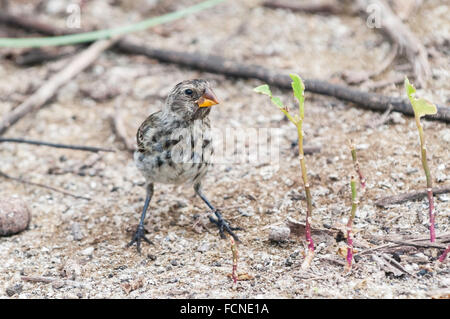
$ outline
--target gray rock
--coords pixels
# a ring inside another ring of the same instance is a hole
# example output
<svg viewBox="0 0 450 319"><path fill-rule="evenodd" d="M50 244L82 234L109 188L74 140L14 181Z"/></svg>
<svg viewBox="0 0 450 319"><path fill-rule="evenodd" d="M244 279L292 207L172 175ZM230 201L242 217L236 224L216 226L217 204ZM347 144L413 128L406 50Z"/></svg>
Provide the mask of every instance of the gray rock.
<svg viewBox="0 0 450 319"><path fill-rule="evenodd" d="M89 247L81 251L81 255L82 254L86 256L88 256L92 255L93 251L94 253L94 247Z"/></svg>
<svg viewBox="0 0 450 319"><path fill-rule="evenodd" d="M11 286L5 289L7 290L5 291L8 296L11 297L16 294L20 294L22 291L23 285L21 284L16 284L13 286Z"/></svg>
<svg viewBox="0 0 450 319"><path fill-rule="evenodd" d="M84 236L81 230L80 224L76 222L74 222L71 227L71 232L74 239L74 240L78 241L82 240Z"/></svg>
<svg viewBox="0 0 450 319"><path fill-rule="evenodd" d="M9 236L20 232L24 230L28 227L31 217L30 212L26 204L22 200L15 198L0 198L0 236Z"/></svg>
<svg viewBox="0 0 450 319"><path fill-rule="evenodd" d="M290 235L290 231L289 227L285 226L273 226L269 234L269 240L276 242L283 242L287 241Z"/></svg>
<svg viewBox="0 0 450 319"><path fill-rule="evenodd" d="M239 208L238 211L242 216L249 217L253 216L254 214L251 208L243 209Z"/></svg>

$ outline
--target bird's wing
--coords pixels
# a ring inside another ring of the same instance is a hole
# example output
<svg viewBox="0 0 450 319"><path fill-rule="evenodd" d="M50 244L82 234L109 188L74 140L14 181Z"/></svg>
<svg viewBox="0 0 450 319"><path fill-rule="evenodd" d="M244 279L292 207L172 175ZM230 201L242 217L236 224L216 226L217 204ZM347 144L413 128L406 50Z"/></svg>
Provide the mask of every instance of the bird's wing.
<svg viewBox="0 0 450 319"><path fill-rule="evenodd" d="M136 135L138 151L144 153L149 149L148 146L151 141L152 136L153 136L152 132L159 127L161 110L150 115L141 125L138 130Z"/></svg>

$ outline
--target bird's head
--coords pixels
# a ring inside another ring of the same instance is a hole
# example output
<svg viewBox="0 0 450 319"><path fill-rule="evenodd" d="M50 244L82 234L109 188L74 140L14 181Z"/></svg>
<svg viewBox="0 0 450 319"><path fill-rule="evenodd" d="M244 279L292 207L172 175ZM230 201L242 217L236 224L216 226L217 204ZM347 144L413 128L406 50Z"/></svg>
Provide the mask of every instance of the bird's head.
<svg viewBox="0 0 450 319"><path fill-rule="evenodd" d="M166 110L186 120L193 120L205 118L209 114L211 106L219 103L216 96L210 87L209 83L206 80L198 79L188 80L178 83L170 92L165 105Z"/></svg>

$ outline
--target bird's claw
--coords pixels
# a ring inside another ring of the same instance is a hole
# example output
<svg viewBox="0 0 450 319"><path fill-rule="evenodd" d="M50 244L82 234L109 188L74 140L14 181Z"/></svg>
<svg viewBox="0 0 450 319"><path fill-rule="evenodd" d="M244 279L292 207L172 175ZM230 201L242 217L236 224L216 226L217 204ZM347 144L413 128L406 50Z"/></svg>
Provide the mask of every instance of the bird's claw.
<svg viewBox="0 0 450 319"><path fill-rule="evenodd" d="M138 225L137 229L133 236L132 240L128 243L127 247L129 247L136 243L137 249L138 252L141 253L141 247L140 249L142 239L149 244L153 244L145 235L145 230L143 225Z"/></svg>
<svg viewBox="0 0 450 319"><path fill-rule="evenodd" d="M235 241L240 242L240 241L238 237L233 231L243 230L242 228L238 227L234 227L230 226L228 222L224 219L223 219L218 210L217 210L213 212L217 215L217 219L212 216L209 216L209 220L216 225L219 229L219 234L222 239L226 238L225 232L232 236Z"/></svg>

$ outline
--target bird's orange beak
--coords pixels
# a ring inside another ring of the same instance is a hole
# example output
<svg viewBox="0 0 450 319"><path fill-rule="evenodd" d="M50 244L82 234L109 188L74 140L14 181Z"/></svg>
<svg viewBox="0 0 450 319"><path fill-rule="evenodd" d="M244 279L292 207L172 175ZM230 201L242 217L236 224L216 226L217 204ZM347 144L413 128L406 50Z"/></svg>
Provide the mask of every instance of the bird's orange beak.
<svg viewBox="0 0 450 319"><path fill-rule="evenodd" d="M213 105L219 104L219 101L218 101L216 96L212 90L208 88L207 87L204 93L196 102L197 103L199 107L209 107Z"/></svg>

